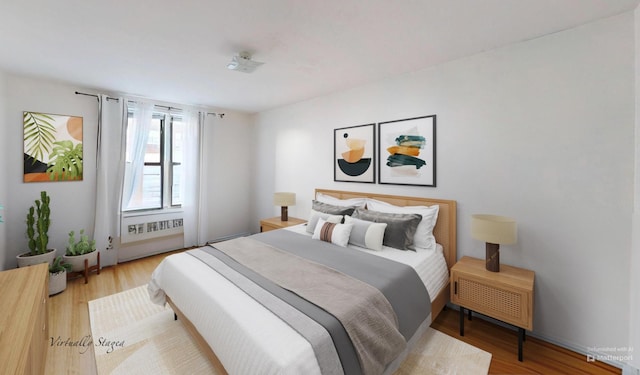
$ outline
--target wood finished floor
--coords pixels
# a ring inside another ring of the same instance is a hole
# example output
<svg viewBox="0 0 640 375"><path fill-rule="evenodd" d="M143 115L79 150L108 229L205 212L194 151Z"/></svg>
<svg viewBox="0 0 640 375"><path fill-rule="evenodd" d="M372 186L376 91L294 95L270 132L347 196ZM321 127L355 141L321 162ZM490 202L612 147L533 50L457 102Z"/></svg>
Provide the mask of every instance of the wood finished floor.
<svg viewBox="0 0 640 375"><path fill-rule="evenodd" d="M80 374L85 375L96 374L95 359L89 340L91 336L88 309L88 301L146 284L155 268L167 254L163 254L104 268L100 275L92 274L87 285L83 279L70 280L64 293L50 297L49 310L49 328L50 344L47 359L47 374ZM588 363L584 356L528 336L524 346L524 362L517 362L517 338L515 332L475 317L471 322L465 321L465 337L458 336L458 311L449 309L440 314L432 327L493 354L489 374L621 374L621 370L599 362Z"/></svg>

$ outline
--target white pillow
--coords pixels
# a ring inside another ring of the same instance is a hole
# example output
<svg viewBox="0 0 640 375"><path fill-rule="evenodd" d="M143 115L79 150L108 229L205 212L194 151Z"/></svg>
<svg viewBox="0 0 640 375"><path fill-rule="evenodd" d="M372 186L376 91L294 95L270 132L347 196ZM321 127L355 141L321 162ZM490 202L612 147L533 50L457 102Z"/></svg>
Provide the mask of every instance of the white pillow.
<svg viewBox="0 0 640 375"><path fill-rule="evenodd" d="M306 231L309 233L314 233L315 228L319 219L321 218L328 222L335 223L342 223L343 217L342 215L334 215L316 211L312 209L307 225Z"/></svg>
<svg viewBox="0 0 640 375"><path fill-rule="evenodd" d="M342 247L346 247L348 243L350 234L353 227L351 224L342 224L330 223L320 218L314 231L312 239L320 240L332 243Z"/></svg>
<svg viewBox="0 0 640 375"><path fill-rule="evenodd" d="M367 198L364 197L360 198L340 199L321 193L316 193L316 199L317 201L338 206L357 207L364 208L367 202Z"/></svg>
<svg viewBox="0 0 640 375"><path fill-rule="evenodd" d="M349 243L358 246L373 250L379 251L382 250L384 236L387 223L377 223L358 219L347 215L344 217L345 221L345 224L352 224L353 226L349 239Z"/></svg>
<svg viewBox="0 0 640 375"><path fill-rule="evenodd" d="M436 240L432 233L437 221L439 209L439 205L427 206L396 206L385 202L372 199L367 200L367 208L376 211L390 213L406 213L418 214L422 216L422 219L418 225L414 238L414 243L415 247L430 249L436 249Z"/></svg>

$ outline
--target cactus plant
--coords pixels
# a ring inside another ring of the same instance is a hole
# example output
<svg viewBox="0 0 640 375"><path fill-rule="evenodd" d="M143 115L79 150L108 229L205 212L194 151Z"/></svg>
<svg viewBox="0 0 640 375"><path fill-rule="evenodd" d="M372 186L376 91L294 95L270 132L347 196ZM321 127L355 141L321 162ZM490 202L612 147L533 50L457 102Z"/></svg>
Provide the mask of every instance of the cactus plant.
<svg viewBox="0 0 640 375"><path fill-rule="evenodd" d="M49 295L51 296L59 293L65 290L67 285L67 272L71 272L72 268L71 264L64 263L61 256L57 256L49 267Z"/></svg>
<svg viewBox="0 0 640 375"><path fill-rule="evenodd" d="M46 253L48 250L48 244L49 240L48 236L48 232L50 224L50 198L45 191L41 191L40 200L35 200L35 210L32 205L29 209L27 216L27 235L28 239L29 255L37 255Z"/></svg>
<svg viewBox="0 0 640 375"><path fill-rule="evenodd" d="M90 253L96 250L96 240L89 240L88 236L84 234L84 229L79 231L80 237L79 242L76 242L74 230L69 232L69 237L68 244L66 250L66 256L75 256Z"/></svg>
<svg viewBox="0 0 640 375"><path fill-rule="evenodd" d="M72 267L70 264L62 262L62 258L61 256L57 256L54 260L52 265L49 266L49 273L56 274L60 272L67 271L71 271Z"/></svg>

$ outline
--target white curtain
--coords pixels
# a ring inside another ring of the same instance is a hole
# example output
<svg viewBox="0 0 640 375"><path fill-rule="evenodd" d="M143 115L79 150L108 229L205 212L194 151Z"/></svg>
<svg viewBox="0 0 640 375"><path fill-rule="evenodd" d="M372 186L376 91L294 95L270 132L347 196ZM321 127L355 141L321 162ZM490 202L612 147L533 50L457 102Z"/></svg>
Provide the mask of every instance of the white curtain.
<svg viewBox="0 0 640 375"><path fill-rule="evenodd" d="M122 208L127 208L136 186L139 186L143 177L144 167L144 161L149 134L153 116L154 104L138 101L133 108L133 114L132 121L128 130L129 137L127 144L131 151L127 156L123 189Z"/></svg>
<svg viewBox="0 0 640 375"><path fill-rule="evenodd" d="M203 136L205 113L201 112L193 112L188 110L183 113L183 121L185 129L185 136L183 148L183 167L182 180L180 184L183 201L182 205L184 217L184 246L188 247L205 244L207 240L207 221L206 199L205 190L202 185L206 182L204 171L203 148Z"/></svg>
<svg viewBox="0 0 640 375"><path fill-rule="evenodd" d="M121 189L124 173L125 128L127 117L127 107L124 98L108 99L106 95L100 95L99 100L97 158L97 172L95 218L94 223L94 238L101 257L101 266L113 265L117 263L117 253L120 242L120 225Z"/></svg>

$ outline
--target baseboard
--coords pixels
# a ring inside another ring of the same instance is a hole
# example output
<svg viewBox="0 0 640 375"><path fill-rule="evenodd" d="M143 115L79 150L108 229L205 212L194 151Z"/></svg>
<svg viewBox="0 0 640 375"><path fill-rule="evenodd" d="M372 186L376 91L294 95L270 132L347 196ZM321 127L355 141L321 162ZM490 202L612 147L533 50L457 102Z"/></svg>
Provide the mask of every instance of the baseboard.
<svg viewBox="0 0 640 375"><path fill-rule="evenodd" d="M633 366L629 364L625 364L622 368L622 375L640 375L640 369Z"/></svg>
<svg viewBox="0 0 640 375"><path fill-rule="evenodd" d="M623 375L640 375L640 371L626 362L621 360L611 359L617 357L611 353L593 352L590 348L561 341L554 338L538 334L534 330L534 332L527 331L527 336L541 340L585 356L585 361L596 361L604 363L623 370ZM474 312L473 316L510 330L517 331L517 328L511 325L484 315ZM450 303L446 305L453 310L459 311L459 307Z"/></svg>

